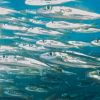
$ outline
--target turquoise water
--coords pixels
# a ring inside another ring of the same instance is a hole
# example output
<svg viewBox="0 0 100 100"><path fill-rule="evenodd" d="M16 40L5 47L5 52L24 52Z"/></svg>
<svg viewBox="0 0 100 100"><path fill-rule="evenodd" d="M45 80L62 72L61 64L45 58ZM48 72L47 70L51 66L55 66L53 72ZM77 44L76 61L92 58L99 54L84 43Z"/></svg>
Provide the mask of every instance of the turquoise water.
<svg viewBox="0 0 100 100"><path fill-rule="evenodd" d="M100 29L100 18L96 19L81 20L57 18L50 17L41 15L36 12L46 6L37 6L29 5L25 4L25 0L0 0L0 7L12 10L10 14L0 8L0 100L100 100ZM75 8L90 12L94 12L95 13L100 14L100 0L76 0L72 2L68 2L60 4L53 6L66 6ZM57 26L50 27L45 25L50 22L54 23L60 21L64 21L64 22L84 24L92 25L92 28L98 29L98 31L91 31L87 32L87 28L82 28L83 30L78 32L78 31L71 29L61 28L63 27L54 28ZM97 40L97 44L93 44L93 40ZM76 44L68 42L70 41L78 42ZM6 12L6 15L1 13Z"/></svg>

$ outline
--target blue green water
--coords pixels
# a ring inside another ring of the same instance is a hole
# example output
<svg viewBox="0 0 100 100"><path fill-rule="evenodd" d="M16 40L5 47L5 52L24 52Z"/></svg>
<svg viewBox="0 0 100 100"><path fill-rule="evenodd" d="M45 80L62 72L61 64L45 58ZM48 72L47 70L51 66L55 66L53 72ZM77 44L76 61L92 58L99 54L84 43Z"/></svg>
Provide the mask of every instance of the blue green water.
<svg viewBox="0 0 100 100"><path fill-rule="evenodd" d="M91 41L96 40L100 40L100 31L92 33L92 32L88 33L74 32L70 30L60 30L48 28L45 24L51 21L66 21L70 22L91 24L95 26L95 28L96 28L100 29L100 19L88 20L69 20L53 18L44 17L35 13L38 9L44 7L42 6L33 6L27 5L25 4L25 0L0 0L0 7L2 7L15 10L16 12L10 14L4 15L0 14L0 100L100 100L100 45L98 46L91 45ZM49 47L49 45L44 46L43 45L44 49L40 49L30 50L26 48L25 47L25 46L30 45L30 47L34 45L41 46L36 44L38 40L53 40L61 42L65 44L69 41L81 41L86 43L90 45L76 47L72 45L69 46L73 46L72 48L54 47ZM100 0L75 0L77 1L60 4L58 5L61 6L67 6L76 8L100 14ZM67 54L68 51L74 51L71 53L72 57L77 57L81 60L86 62L86 64L78 62L73 64L68 62L64 63L58 59L56 61L51 59L45 58L41 58L41 54L42 55L48 52L61 52L66 53L63 55ZM40 27L47 30L51 30L63 33L60 35L52 35L44 34L36 34L34 31L33 33L27 32L28 28L33 28L36 27ZM1 26L6 24L20 27L19 30L8 29L4 27ZM42 64L38 64L34 63L34 60L31 64L31 59L34 59L41 62ZM91 73L96 71L98 75L96 77L94 76L90 76ZM30 19L33 19L37 21L41 21L38 23L30 21ZM74 52L80 53L84 54L84 55L74 54L72 53ZM27 29L23 31L22 29L23 27L27 27ZM24 44L24 48L20 46L20 44ZM17 58L20 60L18 63ZM87 54L89 56L83 56ZM29 60L27 59L23 59L25 58L29 58ZM16 19L11 19L14 18Z"/></svg>

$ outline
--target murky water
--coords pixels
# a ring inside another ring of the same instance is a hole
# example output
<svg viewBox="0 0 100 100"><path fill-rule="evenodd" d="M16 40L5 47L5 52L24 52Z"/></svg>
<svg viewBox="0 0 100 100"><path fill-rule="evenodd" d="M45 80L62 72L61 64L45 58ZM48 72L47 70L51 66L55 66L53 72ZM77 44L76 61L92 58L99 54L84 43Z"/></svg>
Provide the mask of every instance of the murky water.
<svg viewBox="0 0 100 100"><path fill-rule="evenodd" d="M0 100L100 100L100 1L98 0L0 0Z"/></svg>

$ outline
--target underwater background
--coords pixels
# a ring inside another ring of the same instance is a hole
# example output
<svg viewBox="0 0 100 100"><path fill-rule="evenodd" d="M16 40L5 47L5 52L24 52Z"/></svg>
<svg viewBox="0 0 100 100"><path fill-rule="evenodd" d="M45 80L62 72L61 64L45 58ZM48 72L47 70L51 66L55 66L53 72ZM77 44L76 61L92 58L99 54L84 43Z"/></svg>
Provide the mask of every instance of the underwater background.
<svg viewBox="0 0 100 100"><path fill-rule="evenodd" d="M74 23L80 23L91 24L96 28L100 29L100 19L89 20L85 20L61 19L45 17L36 13L37 10L46 6L34 6L25 4L25 0L0 0L0 7L14 10L7 14L2 14L0 10L0 100L100 100L100 45L92 45L90 41L98 40L100 43L100 31L96 32L83 33L81 32L74 32L70 30L57 29L53 28L46 27L46 23L56 21L62 21ZM61 3L56 5L63 6L67 6L83 10L100 14L100 0L74 0L76 1ZM53 41L49 44L41 45L40 40L52 40L60 42L67 45L64 47L58 43L57 48L56 45L52 46ZM41 31L35 30L32 33L30 29L35 28L33 27L38 27L42 28ZM68 45L68 41L78 41L76 46L72 44ZM70 59L67 58L69 62L62 61L66 55L68 53L67 57L71 56ZM83 44L79 45L80 40ZM55 32L59 34L50 34ZM57 60L55 56L58 56ZM47 54L47 56L44 55ZM8 29L7 27L8 24Z"/></svg>

